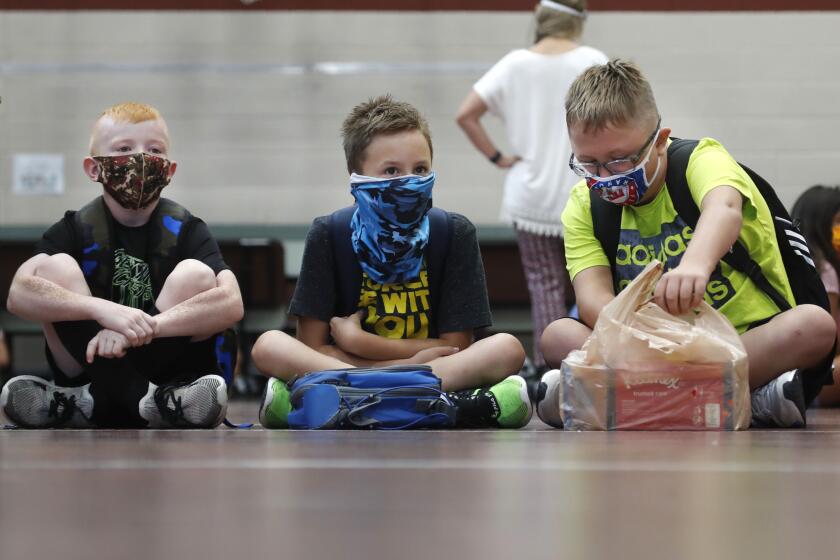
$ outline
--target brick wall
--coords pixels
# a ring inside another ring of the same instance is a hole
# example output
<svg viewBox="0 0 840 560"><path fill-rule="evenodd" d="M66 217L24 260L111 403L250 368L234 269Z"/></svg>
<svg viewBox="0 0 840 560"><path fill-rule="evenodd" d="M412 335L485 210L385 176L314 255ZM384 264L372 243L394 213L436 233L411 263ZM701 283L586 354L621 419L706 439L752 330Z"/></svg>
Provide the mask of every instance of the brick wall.
<svg viewBox="0 0 840 560"><path fill-rule="evenodd" d="M532 31L529 12L332 12L239 11L217 12L0 11L0 225L52 223L65 209L79 206L97 192L81 171L90 124L106 105L125 100L141 100L157 105L168 119L173 138L172 156L181 164L169 194L212 223L304 223L350 200L338 131L343 116L358 100L387 91L420 107L431 120L439 178L435 203L466 214L479 224L496 223L503 176L472 149L452 118L463 96L485 69L511 49L527 45ZM610 54L639 61L652 81L665 123L681 136L716 136L740 159L757 169L777 186L784 201L790 204L804 187L817 182L840 183L840 77L837 72L840 55L840 12L749 12L593 11L584 41ZM23 198L11 194L11 155L20 152L64 153L66 194L56 198ZM504 145L501 125L490 122L491 133Z"/></svg>

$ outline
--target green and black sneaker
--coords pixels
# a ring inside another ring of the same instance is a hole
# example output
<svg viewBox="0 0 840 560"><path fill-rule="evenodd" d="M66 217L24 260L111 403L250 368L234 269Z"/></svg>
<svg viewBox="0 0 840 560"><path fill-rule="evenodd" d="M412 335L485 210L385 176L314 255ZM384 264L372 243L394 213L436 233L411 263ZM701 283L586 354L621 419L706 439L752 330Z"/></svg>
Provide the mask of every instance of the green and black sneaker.
<svg viewBox="0 0 840 560"><path fill-rule="evenodd" d="M457 426L465 428L484 428L488 427L509 428L520 428L526 426L530 421L533 411L532 405L528 393L526 381L520 375L511 375L502 381L488 388L483 388L447 394L455 403L458 409Z"/></svg>
<svg viewBox="0 0 840 560"><path fill-rule="evenodd" d="M280 429L288 427L287 417L291 410L290 393L287 386L282 380L272 377L266 383L259 412L259 420L262 426L268 429Z"/></svg>

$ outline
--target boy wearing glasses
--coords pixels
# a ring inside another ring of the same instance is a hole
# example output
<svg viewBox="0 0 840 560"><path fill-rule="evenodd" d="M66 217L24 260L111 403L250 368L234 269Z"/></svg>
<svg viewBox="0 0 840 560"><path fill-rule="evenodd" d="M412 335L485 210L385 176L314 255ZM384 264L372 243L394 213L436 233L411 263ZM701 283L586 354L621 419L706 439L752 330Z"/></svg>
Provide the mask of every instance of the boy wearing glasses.
<svg viewBox="0 0 840 560"><path fill-rule="evenodd" d="M687 313L704 299L728 318L740 334L748 355L754 426L804 427L806 403L818 393L837 332L829 314L819 306L795 304L775 234L771 213L752 179L716 140L702 138L689 158L685 176L689 191L701 214L693 230L676 212L666 181L670 128L663 128L650 85L633 63L617 60L586 70L570 88L566 101L567 121L573 153L569 166L584 179L575 186L561 218L566 232L566 258L580 313L580 322L566 317L549 325L540 342L548 363L557 368L570 351L581 347L590 334L601 309L615 297L615 288L624 289L653 258L662 261L666 270L654 292L655 303L674 315ZM621 207L621 222L615 259L615 279L604 249L596 236L591 209L591 195ZM792 306L784 312L749 278L720 261L738 239L772 285ZM561 386L559 370L551 370L543 377L538 412L544 422L562 427L559 411Z"/></svg>

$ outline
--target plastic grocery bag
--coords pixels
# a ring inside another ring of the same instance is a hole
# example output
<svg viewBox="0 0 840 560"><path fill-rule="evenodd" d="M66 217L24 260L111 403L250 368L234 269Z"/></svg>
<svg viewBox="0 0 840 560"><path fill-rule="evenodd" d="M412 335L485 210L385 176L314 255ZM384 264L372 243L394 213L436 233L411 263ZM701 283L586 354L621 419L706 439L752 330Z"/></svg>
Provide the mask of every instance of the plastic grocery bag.
<svg viewBox="0 0 840 560"><path fill-rule="evenodd" d="M751 420L747 355L739 336L729 321L704 301L699 308L684 316L673 316L652 302L653 290L662 273L662 265L655 260L601 312L591 335L581 350L573 352L564 360L561 370L563 375L561 411L566 429L649 429L736 430L748 428Z"/></svg>

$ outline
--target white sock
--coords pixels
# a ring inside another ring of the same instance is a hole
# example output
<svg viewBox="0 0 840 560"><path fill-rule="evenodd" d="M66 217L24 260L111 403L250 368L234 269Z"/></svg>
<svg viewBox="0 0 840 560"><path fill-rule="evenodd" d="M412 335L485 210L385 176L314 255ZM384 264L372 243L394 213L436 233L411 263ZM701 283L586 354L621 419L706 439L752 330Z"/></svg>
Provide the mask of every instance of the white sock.
<svg viewBox="0 0 840 560"><path fill-rule="evenodd" d="M153 383L149 382L149 387L147 393L140 400L138 406L140 416L149 423L149 427L157 427L160 423L161 417L154 399L154 394L158 386Z"/></svg>

